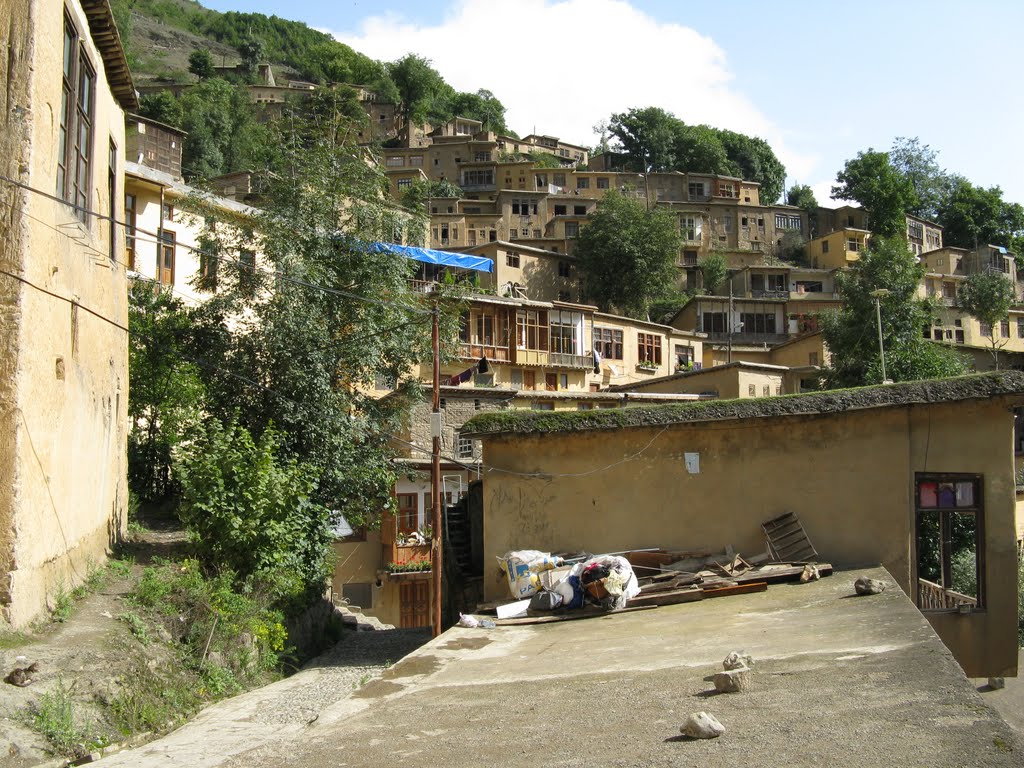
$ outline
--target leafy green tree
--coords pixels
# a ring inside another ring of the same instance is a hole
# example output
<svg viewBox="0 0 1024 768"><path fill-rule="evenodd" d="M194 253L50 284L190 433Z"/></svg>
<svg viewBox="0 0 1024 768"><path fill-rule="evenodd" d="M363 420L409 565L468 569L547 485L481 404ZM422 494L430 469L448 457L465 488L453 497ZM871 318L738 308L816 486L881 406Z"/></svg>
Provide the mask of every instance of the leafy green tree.
<svg viewBox="0 0 1024 768"><path fill-rule="evenodd" d="M380 402L369 395L378 376L402 382L430 355L429 324L420 295L410 288L411 262L401 256L377 252L366 244L400 238L404 230L421 229L423 222L385 199L386 179L379 165L368 163L345 111L312 101L298 105L270 127L281 157L264 193L264 213L255 216L244 231L218 224L210 234L221 253L237 253L247 239L260 257L261 268L249 269L229 258L219 262L218 293L195 312L204 332L204 348L223 364L207 375L211 415L226 423L234 418L258 441L272 422L279 455L316 468L315 502L359 526L388 505L395 478L390 437L399 427L410 397L401 394ZM457 339L457 314L442 311L442 338Z"/></svg>
<svg viewBox="0 0 1024 768"><path fill-rule="evenodd" d="M699 264L702 281L702 287L706 294L714 295L725 280L728 272L726 259L720 252L712 251Z"/></svg>
<svg viewBox="0 0 1024 768"><path fill-rule="evenodd" d="M902 237L885 238L875 235L869 248L849 271L836 273L837 287L843 298L843 308L822 317L823 337L831 355L831 364L825 375L828 388L859 386L882 382L874 291L883 288L889 291L888 295L879 298L887 375L893 381L915 380L960 375L966 371L963 359L952 350L922 338L921 329L932 322L932 308L928 301L917 296L918 287L925 271L908 249Z"/></svg>
<svg viewBox="0 0 1024 768"><path fill-rule="evenodd" d="M676 219L673 213L660 208L649 210L638 200L610 191L598 204L580 231L575 253L579 259L587 295L606 311L613 307L633 317L645 317L651 302L673 288L678 277L676 263L681 243Z"/></svg>
<svg viewBox="0 0 1024 768"><path fill-rule="evenodd" d="M328 511L312 500L318 474L315 467L298 462L281 448L276 431L269 425L255 441L246 429L233 421L223 425L216 419L209 419L197 440L178 449L176 466L183 490L179 513L207 570L232 571L240 584L268 591L275 600L303 605L321 592L330 570L327 556L333 535Z"/></svg>
<svg viewBox="0 0 1024 768"><path fill-rule="evenodd" d="M970 275L960 288L958 295L959 306L970 315L989 328L989 337L995 369L999 368L998 350L1006 344L1006 340L998 337L997 330L1001 322L1007 319L1009 310L1016 300L1014 286L1011 280L1002 273L994 272L984 272Z"/></svg>
<svg viewBox="0 0 1024 768"><path fill-rule="evenodd" d="M1024 209L1020 204L1004 201L1002 191L999 187L981 188L961 177L955 177L951 180L949 193L939 203L937 220L944 227L943 235L944 245L966 248L973 248L979 245L994 244L1011 248L1024 233Z"/></svg>
<svg viewBox="0 0 1024 768"><path fill-rule="evenodd" d="M747 180L757 181L760 185L760 202L764 205L771 205L778 201L782 195L786 169L778 159L769 145L762 139L741 134L732 131L719 129L719 134L732 168L732 174Z"/></svg>
<svg viewBox="0 0 1024 768"><path fill-rule="evenodd" d="M613 114L608 125L608 131L622 146L625 152L638 162L644 172L669 170L675 167L674 145L678 126L681 122L670 113L658 107L632 108L626 112Z"/></svg>
<svg viewBox="0 0 1024 768"><path fill-rule="evenodd" d="M159 91L154 93L144 94L140 99L140 114L144 117L169 125L177 127L182 124L182 112L181 107L174 95L169 91Z"/></svg>
<svg viewBox="0 0 1024 768"><path fill-rule="evenodd" d="M201 48L193 51L188 58L188 66L189 72L196 76L201 81L209 78L213 76L215 71L212 57L208 49Z"/></svg>
<svg viewBox="0 0 1024 768"><path fill-rule="evenodd" d="M268 136L266 126L257 122L254 107L245 88L218 78L211 78L200 83L183 94L178 101L182 115L179 126L189 134L183 144L183 172L187 179L203 179L266 164L267 155L274 147Z"/></svg>
<svg viewBox="0 0 1024 768"><path fill-rule="evenodd" d="M398 106L407 126L421 123L428 119L436 110L438 101L447 95L446 89L451 90L440 75L432 66L428 59L411 53L387 65L387 71L397 90L399 98Z"/></svg>
<svg viewBox="0 0 1024 768"><path fill-rule="evenodd" d="M128 443L128 467L130 488L142 500L159 501L173 494L176 489L176 481L172 472L172 452L187 439L201 422L205 393L199 369L184 358L186 351L193 345L191 320L182 303L148 281L131 282L129 293L129 392L128 409L130 424Z"/></svg>
<svg viewBox="0 0 1024 768"><path fill-rule="evenodd" d="M261 39L254 36L250 36L236 47L241 58L242 67L246 77L250 79L256 76L259 66L265 59L266 52L265 47Z"/></svg>
<svg viewBox="0 0 1024 768"><path fill-rule="evenodd" d="M872 232L882 237L894 237L906 233L906 213L917 206L918 200L911 181L892 166L887 153L870 150L866 152L859 152L855 158L847 161L843 170L838 173L836 185L832 187L832 199L853 200L861 204L867 211Z"/></svg>
<svg viewBox="0 0 1024 768"><path fill-rule="evenodd" d="M731 174L734 170L726 150L716 130L706 125L691 126L683 125L681 121L676 131L673 146L675 170L703 173Z"/></svg>
<svg viewBox="0 0 1024 768"><path fill-rule="evenodd" d="M504 135L508 133L508 128L505 122L505 107L490 90L481 89L474 93L456 93L449 100L446 106L451 117L459 116L481 121L484 129Z"/></svg>
<svg viewBox="0 0 1024 768"><path fill-rule="evenodd" d="M808 185L795 185L786 192L786 204L800 208L805 211L808 215L810 233L811 237L817 237L817 210L819 206L813 191Z"/></svg>
<svg viewBox="0 0 1024 768"><path fill-rule="evenodd" d="M909 181L914 191L915 201L908 209L908 213L931 220L935 220L942 200L948 195L951 178L937 163L938 152L916 138L896 137L889 153L890 163L897 172Z"/></svg>

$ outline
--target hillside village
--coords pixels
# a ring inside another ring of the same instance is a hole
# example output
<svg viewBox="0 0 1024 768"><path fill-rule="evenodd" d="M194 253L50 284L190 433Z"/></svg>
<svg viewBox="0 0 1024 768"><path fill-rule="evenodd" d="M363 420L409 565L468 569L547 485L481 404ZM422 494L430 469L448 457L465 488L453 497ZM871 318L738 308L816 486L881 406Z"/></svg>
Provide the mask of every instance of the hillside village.
<svg viewBox="0 0 1024 768"><path fill-rule="evenodd" d="M395 627L449 629L463 613L509 601L508 582L491 564L515 550L634 554L633 564L729 555L729 579L767 562L767 522L792 514L828 573L881 566L896 586L887 597L909 633L947 649L959 676L1008 678L1018 674L1018 584L1024 505L1024 290L1012 241L949 245L942 224L910 210L880 211L865 205L780 202L782 184L709 171L658 169L624 145L534 133L521 137L471 116L421 116L373 83L314 82L267 58L222 61L192 79L133 76L115 2L68 0L63 15L13 14L3 92L12 105L0 133L0 201L7 210L0 246L1 401L8 438L0 441L1 609L7 627L26 628L124 540L137 504L176 508L206 569L235 576L240 594L264 591L282 612L324 601ZM155 110L222 76L235 83L276 145L275 162L202 177L189 162L190 133ZM591 235L615 205L671 230L670 280L636 305L599 294ZM973 296L982 277L1007 293L993 315ZM884 285L887 254L906 268ZM52 126L40 118L46 103L59 118ZM917 367L916 353L938 367Z"/></svg>

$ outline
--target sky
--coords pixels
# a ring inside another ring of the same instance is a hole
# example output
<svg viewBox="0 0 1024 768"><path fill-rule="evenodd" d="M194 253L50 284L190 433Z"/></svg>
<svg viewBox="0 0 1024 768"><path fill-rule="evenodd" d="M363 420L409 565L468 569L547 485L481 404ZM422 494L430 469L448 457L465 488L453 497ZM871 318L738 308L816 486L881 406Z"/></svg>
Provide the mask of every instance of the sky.
<svg viewBox="0 0 1024 768"><path fill-rule="evenodd" d="M1024 23L1024 4L1018 0L980 0L972 4L939 0L786 1L772 4L750 0L534 0L438 0L432 3L392 0L364 1L200 0L213 9L260 12L305 22L372 57L390 62L410 52L426 57L451 85L461 91L491 90L505 106L507 124L521 135L537 132L591 147L600 140L593 126L631 107L659 106L690 124L704 123L766 138L787 168L787 186L808 183L826 206L837 171L859 151L888 149L896 137L915 137L939 152L938 163L982 186L1001 186L1008 200L1024 203L1024 149L1019 137L1024 121L1024 48L1019 42Z"/></svg>

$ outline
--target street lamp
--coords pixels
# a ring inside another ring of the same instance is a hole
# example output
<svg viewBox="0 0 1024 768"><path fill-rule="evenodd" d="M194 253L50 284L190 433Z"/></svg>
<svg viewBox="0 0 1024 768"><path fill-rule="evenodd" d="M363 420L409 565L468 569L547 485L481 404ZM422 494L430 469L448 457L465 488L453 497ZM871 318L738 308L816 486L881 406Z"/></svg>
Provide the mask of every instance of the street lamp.
<svg viewBox="0 0 1024 768"><path fill-rule="evenodd" d="M876 314L878 333L882 378L882 384L892 384L893 382L886 377L885 358L881 320L880 307L880 298L888 296L892 292L888 289L880 288L870 292L870 296L874 298L876 306Z"/></svg>

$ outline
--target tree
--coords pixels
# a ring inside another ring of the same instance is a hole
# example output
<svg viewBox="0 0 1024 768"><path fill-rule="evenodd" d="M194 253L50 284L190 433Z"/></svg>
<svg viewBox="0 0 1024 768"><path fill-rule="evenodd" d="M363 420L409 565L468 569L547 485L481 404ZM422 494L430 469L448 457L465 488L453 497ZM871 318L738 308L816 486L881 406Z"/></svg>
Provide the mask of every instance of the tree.
<svg viewBox="0 0 1024 768"><path fill-rule="evenodd" d="M182 111L177 99L170 91L159 91L154 93L145 94L141 96L139 113L144 117L175 127L180 126L182 121Z"/></svg>
<svg viewBox="0 0 1024 768"><path fill-rule="evenodd" d="M371 396L377 376L407 383L419 363L430 358L429 320L422 296L411 288L412 262L399 255L374 251L366 244L400 237L404 229L419 229L423 222L385 199L386 178L378 165L370 163L344 110L313 100L295 106L270 128L280 154L264 194L264 213L256 214L243 229L219 221L208 236L218 242L217 252L235 254L244 246L256 251L264 267L253 270L227 258L219 262L218 293L195 311L204 333L206 352L220 361L218 370L207 373L210 415L226 425L235 419L258 443L273 424L276 456L316 468L312 501L355 525L374 522L376 514L389 506L395 477L391 440L417 387L400 386L396 396L380 401ZM442 338L457 339L457 313L443 311Z"/></svg>
<svg viewBox="0 0 1024 768"><path fill-rule="evenodd" d="M948 193L951 178L937 163L938 152L921 143L917 137L912 138L896 137L889 153L890 164L899 174L909 181L914 191L915 201L908 209L909 213L931 220L936 220L940 203Z"/></svg>
<svg viewBox="0 0 1024 768"><path fill-rule="evenodd" d="M427 59L411 53L387 65L387 71L397 90L399 98L398 106L407 127L427 120L436 109L438 100L445 95L445 89L452 90Z"/></svg>
<svg viewBox="0 0 1024 768"><path fill-rule="evenodd" d="M870 293L881 288L888 289L888 295L879 298L887 377L895 381L937 378L963 374L966 369L962 358L952 350L924 339L921 330L932 321L932 308L928 301L916 295L925 268L918 264L902 237L885 238L875 235L868 249L849 271L836 273L837 287L843 298L843 308L822 317L823 338L831 354L831 365L824 375L829 388L859 386L882 382L875 299Z"/></svg>
<svg viewBox="0 0 1024 768"><path fill-rule="evenodd" d="M613 307L633 317L646 317L651 301L663 295L672 288L678 277L676 263L681 243L676 219L673 213L659 208L649 210L638 200L610 191L599 203L580 231L575 253L579 259L587 295L606 311Z"/></svg>
<svg viewBox="0 0 1024 768"><path fill-rule="evenodd" d="M265 46L261 39L253 36L250 36L237 47L240 56L243 70L247 78L251 79L257 74L260 64L264 61L265 55Z"/></svg>
<svg viewBox="0 0 1024 768"><path fill-rule="evenodd" d="M808 215L810 234L812 238L817 236L817 215L818 203L811 187L807 185L795 185L787 191L786 198L786 204L800 208L805 211Z"/></svg>
<svg viewBox="0 0 1024 768"><path fill-rule="evenodd" d="M714 295L725 279L727 275L727 264L723 255L717 251L711 251L700 263L699 267L701 272L702 282L702 286L706 294Z"/></svg>
<svg viewBox="0 0 1024 768"><path fill-rule="evenodd" d="M173 494L177 486L172 471L172 452L194 432L201 422L205 393L199 369L183 357L192 344L192 323L182 303L170 294L145 281L131 282L129 293L129 402L128 470L130 489L142 500L159 501Z"/></svg>
<svg viewBox="0 0 1024 768"><path fill-rule="evenodd" d="M447 180L438 180L434 181L421 179L412 183L402 194L402 205L409 210L426 215L426 202L432 198L459 198L463 195L461 188Z"/></svg>
<svg viewBox="0 0 1024 768"><path fill-rule="evenodd" d="M670 113L658 107L633 108L624 113L612 114L608 128L610 135L617 139L627 154L640 165L643 172L672 170L675 166L674 146L678 126L681 122Z"/></svg>
<svg viewBox="0 0 1024 768"><path fill-rule="evenodd" d="M762 139L719 128L719 136L731 166L731 174L746 180L757 181L760 185L760 202L764 205L771 205L778 201L782 195L786 172L784 167L768 144Z"/></svg>
<svg viewBox="0 0 1024 768"><path fill-rule="evenodd" d="M989 328L989 336L995 369L999 368L998 350L1006 344L1006 340L998 337L997 330L1001 322L1006 320L1010 308L1016 301L1014 286L1011 280L1002 273L994 272L983 272L970 275L960 288L958 295L959 306L970 315Z"/></svg>
<svg viewBox="0 0 1024 768"><path fill-rule="evenodd" d="M212 57L208 49L202 48L191 51L188 60L188 66L189 72L193 74L201 81L209 78L213 76L215 71Z"/></svg>
<svg viewBox="0 0 1024 768"><path fill-rule="evenodd" d="M693 126L682 125L681 120L675 134L673 147L675 166L675 170L703 173L729 174L733 171L728 154L715 129L705 125Z"/></svg>
<svg viewBox="0 0 1024 768"><path fill-rule="evenodd" d="M459 116L480 121L483 125L484 130L492 131L503 135L508 133L508 128L505 122L505 108L492 92L483 88L474 93L456 93L450 98L446 107L452 117Z"/></svg>
<svg viewBox="0 0 1024 768"><path fill-rule="evenodd" d="M906 233L906 213L917 205L917 198L910 180L901 174L891 165L888 154L870 149L866 152L859 152L855 158L847 161L843 170L837 174L837 185L832 187L832 199L853 200L861 204L868 213L872 232L883 237L894 237Z"/></svg>
<svg viewBox="0 0 1024 768"><path fill-rule="evenodd" d="M256 121L254 107L245 89L219 78L210 78L188 90L178 101L181 112L180 127L188 133L183 146L183 174L190 179L204 179L235 171L246 170L253 166L265 166L273 145L267 135L267 127Z"/></svg>
<svg viewBox="0 0 1024 768"><path fill-rule="evenodd" d="M945 245L972 249L979 245L994 244L1012 248L1024 233L1024 209L1020 204L1003 201L1002 191L998 186L985 189L974 185L963 177L952 177L948 194L939 202L937 219L944 229L943 236Z"/></svg>

